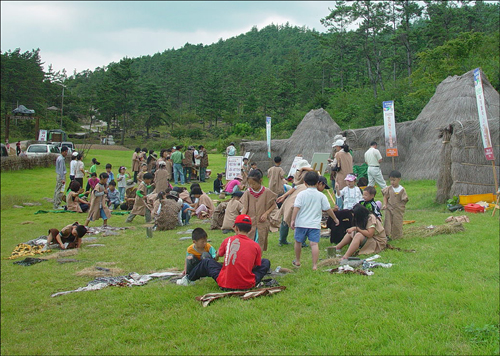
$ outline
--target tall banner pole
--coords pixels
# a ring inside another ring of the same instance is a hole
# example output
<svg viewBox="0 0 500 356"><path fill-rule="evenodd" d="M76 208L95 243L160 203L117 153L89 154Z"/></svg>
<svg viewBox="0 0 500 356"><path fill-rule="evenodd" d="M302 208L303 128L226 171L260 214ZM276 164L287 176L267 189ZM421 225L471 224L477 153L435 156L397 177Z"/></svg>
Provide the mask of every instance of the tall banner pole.
<svg viewBox="0 0 500 356"><path fill-rule="evenodd" d="M474 71L474 83L477 103L478 113L480 128L484 150L485 155L486 159L492 161L493 174L494 178L495 186L495 193L499 192L498 191L498 183L495 166L495 160L489 128L485 106L484 94L481 75L480 72L480 68L476 68Z"/></svg>
<svg viewBox="0 0 500 356"><path fill-rule="evenodd" d="M271 117L266 117L266 126L267 142L268 154L268 158L271 158Z"/></svg>
<svg viewBox="0 0 500 356"><path fill-rule="evenodd" d="M395 118L395 114L394 101L384 101L383 104L384 128L385 138L386 156L392 158L392 166L393 170L395 169L394 158L398 156L397 142L396 133Z"/></svg>

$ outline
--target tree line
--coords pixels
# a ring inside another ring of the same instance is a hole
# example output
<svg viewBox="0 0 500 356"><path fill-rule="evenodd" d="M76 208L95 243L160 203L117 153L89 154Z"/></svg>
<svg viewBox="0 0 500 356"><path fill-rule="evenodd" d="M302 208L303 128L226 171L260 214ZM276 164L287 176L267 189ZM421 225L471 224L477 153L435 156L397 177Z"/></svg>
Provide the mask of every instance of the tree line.
<svg viewBox="0 0 500 356"><path fill-rule="evenodd" d="M433 94L437 84L450 75L459 75L480 66L499 91L499 4L480 1L428 1L420 2L408 0L386 1L336 1L335 6L320 21L327 31L323 33L303 27L272 24L261 29L253 28L247 33L209 45L186 43L180 50L168 49L160 53L133 58L124 58L117 63L68 75L64 72L43 71L38 50L22 53L19 49L2 53L1 67L2 83L2 112L9 112L17 101L44 114L50 105L60 107L62 82L66 87L64 102L65 126L98 118L126 132L139 129L148 133L164 124L171 134L180 138L184 135L225 137L230 134L251 137L261 137L265 129L265 115L273 118L273 137L288 137L309 109L324 107L342 128L353 128L377 125L383 122L381 101L395 100L397 122L415 119Z"/></svg>

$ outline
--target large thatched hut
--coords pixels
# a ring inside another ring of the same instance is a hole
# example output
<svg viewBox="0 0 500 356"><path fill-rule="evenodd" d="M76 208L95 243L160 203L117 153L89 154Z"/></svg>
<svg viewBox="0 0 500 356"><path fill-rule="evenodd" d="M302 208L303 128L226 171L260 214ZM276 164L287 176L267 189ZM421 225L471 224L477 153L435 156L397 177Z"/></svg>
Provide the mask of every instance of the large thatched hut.
<svg viewBox="0 0 500 356"><path fill-rule="evenodd" d="M491 185L492 175L491 162L486 161L482 149L482 143L474 124L478 119L473 70L460 76L449 77L439 84L433 97L415 120L396 124L399 157L395 157L395 168L401 171L404 179L435 179L441 181L446 178L449 182L443 184L448 187L444 195L469 194L476 192L493 192ZM306 159L310 160L314 152L330 152L333 135L343 134L352 150L355 164L362 164L364 160L364 153L369 147L370 141L378 141L380 152L385 153L384 127L380 126L344 131L334 122L325 110L311 110L307 115L289 140L272 140L273 155L281 155L283 159L283 169L288 170L296 153L302 153ZM499 94L491 85L485 76L481 72L487 112L496 158L500 160L498 149L499 103ZM265 169L273 164L267 157L267 150L265 141L242 142L242 152L251 151L261 167ZM456 145L455 152L451 148L448 153L443 148L443 130L451 125L454 131L451 137L451 146ZM458 173L457 162L474 163L479 165L460 164L462 169L468 169L469 173L479 172L475 180L469 179L465 181L457 176L463 176L465 172ZM381 165L382 171L387 175L392 168L392 160L386 157ZM466 134L469 153L459 152L458 147ZM490 171L478 169L489 164ZM486 182L484 186L475 183L480 181ZM476 188L466 186L468 182ZM461 131L461 138L455 136ZM447 155L447 160L441 157ZM456 172L452 173L453 167Z"/></svg>

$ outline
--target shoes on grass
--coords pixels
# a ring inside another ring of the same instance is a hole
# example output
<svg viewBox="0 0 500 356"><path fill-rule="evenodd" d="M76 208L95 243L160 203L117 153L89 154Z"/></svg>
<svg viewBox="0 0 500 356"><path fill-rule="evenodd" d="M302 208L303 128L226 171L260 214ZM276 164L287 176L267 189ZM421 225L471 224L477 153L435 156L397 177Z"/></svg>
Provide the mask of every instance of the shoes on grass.
<svg viewBox="0 0 500 356"><path fill-rule="evenodd" d="M289 245L291 243L286 241L284 242L280 242L279 245L280 247L285 245Z"/></svg>
<svg viewBox="0 0 500 356"><path fill-rule="evenodd" d="M180 279L179 278L176 282L177 285L188 286L190 286L195 284L195 282L189 280L187 276L187 274Z"/></svg>

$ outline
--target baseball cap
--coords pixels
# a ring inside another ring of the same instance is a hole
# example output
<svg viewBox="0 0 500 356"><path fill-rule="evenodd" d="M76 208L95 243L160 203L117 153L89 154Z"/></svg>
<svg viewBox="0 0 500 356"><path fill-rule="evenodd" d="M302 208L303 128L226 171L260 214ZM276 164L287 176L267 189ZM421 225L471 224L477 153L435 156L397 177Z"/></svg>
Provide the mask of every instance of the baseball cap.
<svg viewBox="0 0 500 356"><path fill-rule="evenodd" d="M324 176L320 176L318 180L318 182L323 183L325 185L325 189L330 189L330 188L327 183L328 183L327 180Z"/></svg>
<svg viewBox="0 0 500 356"><path fill-rule="evenodd" d="M77 155L78 157L78 152L76 151L72 153L72 156L76 157Z"/></svg>
<svg viewBox="0 0 500 356"><path fill-rule="evenodd" d="M235 225L238 224L243 224L252 225L252 223L251 218L247 215L242 215L244 214L237 216L235 220Z"/></svg>

